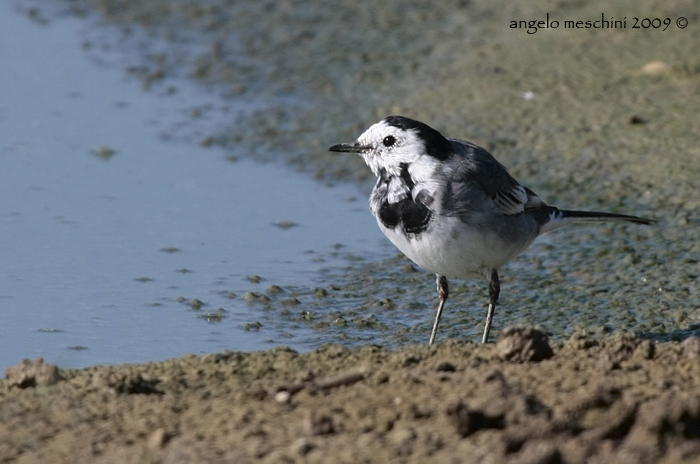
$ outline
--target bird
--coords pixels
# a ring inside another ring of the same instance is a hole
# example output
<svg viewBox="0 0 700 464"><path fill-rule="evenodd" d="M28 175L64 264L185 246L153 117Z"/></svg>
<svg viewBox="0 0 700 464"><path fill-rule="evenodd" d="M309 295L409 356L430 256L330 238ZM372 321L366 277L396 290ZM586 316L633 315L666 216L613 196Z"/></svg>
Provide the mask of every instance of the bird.
<svg viewBox="0 0 700 464"><path fill-rule="evenodd" d="M383 233L406 256L420 267L435 274L439 302L428 345L434 344L443 310L449 295L448 278L468 279L483 278L489 282L489 304L481 343L487 343L500 293L499 269L525 250L541 235L572 223L622 222L649 225L657 221L640 217L606 212L567 210L546 204L538 195L512 177L504 166L483 148L464 140L449 138L427 124L407 117L394 115L387 117L371 126L353 142L333 145L328 151L359 154L377 178L369 199L369 207Z"/></svg>

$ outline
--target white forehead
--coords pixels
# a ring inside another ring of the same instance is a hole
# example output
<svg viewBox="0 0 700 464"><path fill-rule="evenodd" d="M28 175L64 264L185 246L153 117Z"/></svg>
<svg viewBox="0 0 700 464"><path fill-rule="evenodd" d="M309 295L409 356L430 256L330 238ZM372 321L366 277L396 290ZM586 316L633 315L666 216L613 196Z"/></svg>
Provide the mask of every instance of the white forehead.
<svg viewBox="0 0 700 464"><path fill-rule="evenodd" d="M362 134L358 139L359 142L364 145L371 145L376 146L376 144L381 143L387 136L391 135L404 144L410 142L423 144L422 143L418 136L418 132L414 129L403 129L389 124L384 120L383 120L373 125Z"/></svg>

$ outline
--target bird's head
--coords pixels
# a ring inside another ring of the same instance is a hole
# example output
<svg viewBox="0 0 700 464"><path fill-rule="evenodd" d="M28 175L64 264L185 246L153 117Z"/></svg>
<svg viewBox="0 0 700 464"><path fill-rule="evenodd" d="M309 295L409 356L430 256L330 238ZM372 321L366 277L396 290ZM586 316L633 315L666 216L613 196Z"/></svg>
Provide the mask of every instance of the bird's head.
<svg viewBox="0 0 700 464"><path fill-rule="evenodd" d="M382 169L397 176L401 169L401 163L410 165L417 163L431 170L439 163L444 160L452 154L451 142L438 131L423 123L401 116L389 116L366 130L355 142L335 145L329 148L330 151L355 153L360 154L375 175L379 175Z"/></svg>

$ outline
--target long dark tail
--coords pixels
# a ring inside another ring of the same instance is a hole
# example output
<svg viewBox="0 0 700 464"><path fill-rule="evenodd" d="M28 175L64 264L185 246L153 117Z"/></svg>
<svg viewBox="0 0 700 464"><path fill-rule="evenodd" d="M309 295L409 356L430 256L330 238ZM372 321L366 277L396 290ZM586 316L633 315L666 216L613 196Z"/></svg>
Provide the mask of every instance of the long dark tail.
<svg viewBox="0 0 700 464"><path fill-rule="evenodd" d="M570 218L575 222L630 222L639 224L650 225L657 222L654 220L634 216L603 212L576 211L570 210L559 210L564 219Z"/></svg>
<svg viewBox="0 0 700 464"><path fill-rule="evenodd" d="M557 229L567 224L578 222L582 223L587 222L629 222L638 224L649 225L656 224L655 220L648 219L634 216L603 212L585 211L563 210L553 207L547 206L549 219L546 223L542 225L542 233Z"/></svg>

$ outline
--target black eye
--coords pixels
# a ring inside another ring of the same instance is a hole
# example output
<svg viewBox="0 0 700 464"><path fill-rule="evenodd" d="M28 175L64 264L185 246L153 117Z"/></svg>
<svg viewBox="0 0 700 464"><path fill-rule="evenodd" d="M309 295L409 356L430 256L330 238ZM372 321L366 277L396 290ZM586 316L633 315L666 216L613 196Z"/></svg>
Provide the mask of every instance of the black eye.
<svg viewBox="0 0 700 464"><path fill-rule="evenodd" d="M390 135L390 136L385 137L382 142L384 146L389 147L394 145L396 141L395 137L394 137Z"/></svg>

